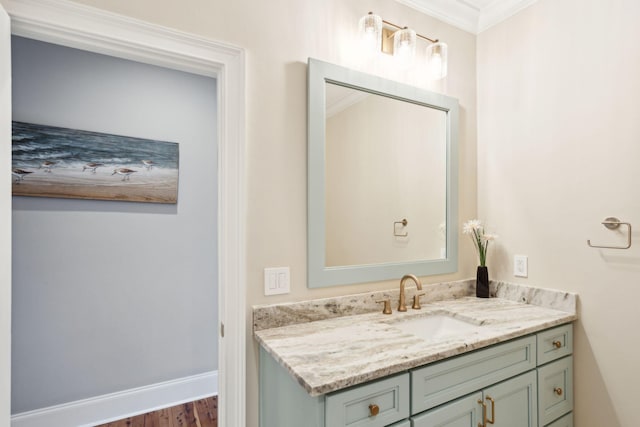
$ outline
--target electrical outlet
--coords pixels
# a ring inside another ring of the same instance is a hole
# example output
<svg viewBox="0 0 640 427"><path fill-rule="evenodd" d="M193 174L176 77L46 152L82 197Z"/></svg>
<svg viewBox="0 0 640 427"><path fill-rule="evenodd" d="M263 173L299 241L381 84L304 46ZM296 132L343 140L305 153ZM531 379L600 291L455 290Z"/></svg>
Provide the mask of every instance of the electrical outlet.
<svg viewBox="0 0 640 427"><path fill-rule="evenodd" d="M514 276L519 277L524 277L524 278L528 277L528 257L525 255L514 255Z"/></svg>
<svg viewBox="0 0 640 427"><path fill-rule="evenodd" d="M275 268L264 268L264 291L265 295L271 295L286 294L290 292L290 271L289 267L279 267Z"/></svg>

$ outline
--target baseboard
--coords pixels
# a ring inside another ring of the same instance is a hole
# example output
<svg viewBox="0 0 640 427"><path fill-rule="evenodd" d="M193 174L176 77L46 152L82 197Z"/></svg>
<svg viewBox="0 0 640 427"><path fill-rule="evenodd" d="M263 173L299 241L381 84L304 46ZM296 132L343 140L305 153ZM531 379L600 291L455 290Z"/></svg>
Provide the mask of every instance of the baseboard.
<svg viewBox="0 0 640 427"><path fill-rule="evenodd" d="M48 427L93 426L167 407L201 398L218 394L218 370L205 373L127 390L17 414L11 416L11 427Z"/></svg>

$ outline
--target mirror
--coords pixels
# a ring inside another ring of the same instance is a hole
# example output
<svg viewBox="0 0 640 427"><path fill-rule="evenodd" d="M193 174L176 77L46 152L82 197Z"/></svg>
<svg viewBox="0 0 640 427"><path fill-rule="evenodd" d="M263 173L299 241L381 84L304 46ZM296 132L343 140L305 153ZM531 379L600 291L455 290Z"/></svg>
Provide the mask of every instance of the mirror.
<svg viewBox="0 0 640 427"><path fill-rule="evenodd" d="M405 274L429 275L455 272L457 268L457 146L458 102L453 98L309 58L308 74L308 287L319 287L398 278Z"/></svg>

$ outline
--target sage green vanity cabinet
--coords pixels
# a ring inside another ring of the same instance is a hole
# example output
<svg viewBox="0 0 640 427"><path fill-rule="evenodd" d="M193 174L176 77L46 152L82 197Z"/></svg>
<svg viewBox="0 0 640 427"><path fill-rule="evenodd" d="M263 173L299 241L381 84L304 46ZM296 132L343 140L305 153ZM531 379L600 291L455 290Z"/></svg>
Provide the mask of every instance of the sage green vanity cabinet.
<svg viewBox="0 0 640 427"><path fill-rule="evenodd" d="M450 358L377 380L318 396L312 397L262 347L260 353L260 427L493 427L573 427L572 358L571 323ZM486 407L486 423L482 406Z"/></svg>

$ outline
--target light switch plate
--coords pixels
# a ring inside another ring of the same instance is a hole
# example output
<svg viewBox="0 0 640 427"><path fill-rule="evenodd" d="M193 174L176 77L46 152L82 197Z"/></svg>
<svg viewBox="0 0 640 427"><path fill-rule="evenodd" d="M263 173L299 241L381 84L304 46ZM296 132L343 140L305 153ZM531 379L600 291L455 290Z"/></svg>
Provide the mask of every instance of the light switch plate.
<svg viewBox="0 0 640 427"><path fill-rule="evenodd" d="M528 277L528 257L525 255L514 255L514 276L519 277L524 277L524 278Z"/></svg>
<svg viewBox="0 0 640 427"><path fill-rule="evenodd" d="M290 271L289 267L278 267L274 268L264 268L264 292L266 296L271 295L286 294L290 292Z"/></svg>

